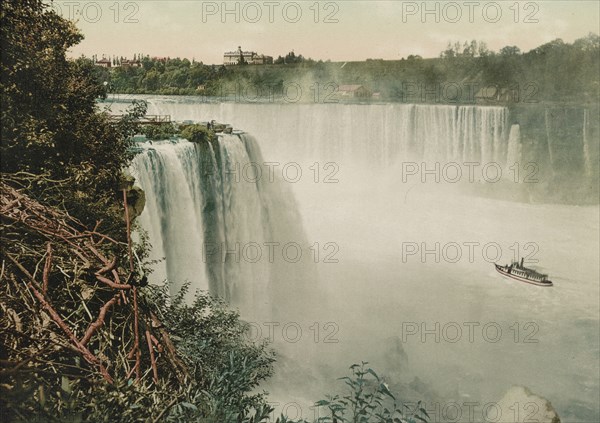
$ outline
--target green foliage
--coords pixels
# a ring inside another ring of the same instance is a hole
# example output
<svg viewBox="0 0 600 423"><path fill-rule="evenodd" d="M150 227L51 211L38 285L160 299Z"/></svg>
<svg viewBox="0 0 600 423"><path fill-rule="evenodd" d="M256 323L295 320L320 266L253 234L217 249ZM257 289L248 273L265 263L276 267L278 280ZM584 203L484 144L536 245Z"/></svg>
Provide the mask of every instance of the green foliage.
<svg viewBox="0 0 600 423"><path fill-rule="evenodd" d="M213 131L206 128L205 126L197 124L192 124L194 125L189 125L183 128L181 132L181 136L191 142L195 142L197 143L210 141L214 139L215 135Z"/></svg>
<svg viewBox="0 0 600 423"><path fill-rule="evenodd" d="M253 97L257 91L260 98L268 99L271 93L281 95L285 83L300 83L304 92L315 92L316 83L321 84L321 94L316 101L322 101L330 91L325 92L325 84L359 84L367 86L372 92L381 92L381 98L394 101L406 101L404 84L440 84L453 82L460 85L466 82L479 88L491 85L524 91L534 83L536 91L535 100L553 102L592 102L598 97L598 75L600 70L598 34L590 34L569 44L558 39L523 54L517 46L505 46L497 52L489 50L485 43L477 40L449 43L439 58L421 59L415 54L399 61L369 60L362 62L348 62L341 68L340 63L316 62L291 52L276 59L273 65L251 66L208 66L179 59L160 61L147 58L141 68L118 68L108 71L115 91L126 93L181 94L226 97L234 95ZM468 89L465 85L459 103L473 103L475 93L467 94ZM315 101L312 95L306 95L304 101Z"/></svg>
<svg viewBox="0 0 600 423"><path fill-rule="evenodd" d="M249 415L253 409L259 409L267 403L263 394L250 394L261 382L272 375L275 358L274 353L268 349L266 343L256 344L248 341L246 334L248 329L244 323L240 321L237 313L228 309L225 302L203 293L197 293L193 305L187 305L184 301L187 286L175 297L170 296L167 288L152 287L149 299L157 308L159 317L168 329L177 349L183 356L198 390L205 392L204 405L208 404L211 415L222 418L232 414Z"/></svg>
<svg viewBox="0 0 600 423"><path fill-rule="evenodd" d="M305 61L306 59L301 55L296 55L293 50L284 57L280 56L279 55L277 59L275 59L274 64L292 64L301 63Z"/></svg>
<svg viewBox="0 0 600 423"><path fill-rule="evenodd" d="M175 379L162 378L158 384L143 381L135 383L134 378L117 380L112 384L95 382L91 376L69 371L76 368L66 358L61 361L60 372L43 376L46 372L40 370L35 384L29 379L21 386L2 385L1 403L5 417L13 421L23 422L36 418L51 422L133 423L143 421L177 422L252 423L264 422L272 410L267 404L264 394L251 393L261 381L269 377L273 371L274 353L264 344L255 344L247 340L245 335L247 328L236 313L228 310L225 303L202 293L198 294L193 305L186 305L183 301L184 291L174 298L169 296L167 287L147 287L140 299L141 305L152 304L174 343L177 351L191 373L187 383L181 384ZM125 330L114 317L110 325L116 328L114 335L117 339L121 330ZM110 354L105 345L104 352ZM164 363L164 359L159 359L158 363Z"/></svg>
<svg viewBox="0 0 600 423"><path fill-rule="evenodd" d="M138 105L124 122L114 122L105 114L97 113L96 99L106 96L106 91L96 67L88 59L66 60L65 51L81 40L82 36L71 22L62 18L40 0L3 1L1 19L2 55L1 59L2 141L0 148L2 173L24 172L44 176L38 183L24 187L30 194L48 205L59 205L87 224L95 225L96 221L103 220L102 230L111 234L122 233L121 212L114 209L122 169L128 165L132 157L128 152L129 136L135 130L134 117L145 112L143 105Z"/></svg>
<svg viewBox="0 0 600 423"><path fill-rule="evenodd" d="M155 125L147 125L143 126L141 131L148 139L153 140L163 140L168 139L172 137L177 133L177 129L175 127L172 123L162 123Z"/></svg>
<svg viewBox="0 0 600 423"><path fill-rule="evenodd" d="M104 80L108 81L113 92L126 93L146 93L186 95L209 94L213 91L215 81L232 71L224 66L206 65L200 62L191 62L187 59L176 58L172 59L152 58L145 56L141 60L141 67L118 67L110 69L101 68L104 75Z"/></svg>
<svg viewBox="0 0 600 423"><path fill-rule="evenodd" d="M265 346L252 344L243 335L246 329L236 314L227 310L223 302L200 294L192 306L183 305L182 296L170 298L165 291L149 288L147 293L140 291L140 308L156 310L173 337L177 352L192 374L186 384L179 383L160 356L158 362L161 379L158 384L134 383L132 379L116 380L114 384L98 383L97 375L86 366L78 352L71 349L54 332L54 325L22 287L22 281L15 276L10 284L4 282L6 274L3 263L2 304L11 311L0 315L3 359L19 366L2 374L0 400L3 417L11 421L110 422L169 421L258 422L270 411L262 395L253 392L258 383L271 375L274 356ZM137 119L146 113L146 103L136 101L122 120L116 121L98 110L96 100L106 95L110 75L87 59L67 60L64 52L83 38L72 23L60 17L40 0L2 1L1 17L2 55L1 59L2 141L0 148L3 179L45 205L79 219L83 224L117 240L115 244L94 245L103 254L126 260L121 184L123 180L122 170L130 164L130 137L140 130ZM56 305L56 312L65 317L78 337L87 329L87 323L113 295L97 285L96 276L80 264L67 243L53 246L54 262L46 298ZM119 353L130 347L123 342L124 334L131 334L131 315L126 308L114 308L89 345L115 376L126 374L127 362ZM46 252L46 239L24 227L1 232L3 240L10 242L7 252L20 257L31 268L42 262ZM205 70L186 61L175 61L164 64L178 69ZM121 71L133 74L152 70L154 65L143 59L143 67ZM213 133L191 128L191 138L205 139ZM179 72L174 79L180 84L188 80L187 72ZM142 356L143 368L149 368L149 356ZM146 252L142 246L137 256L144 258Z"/></svg>
<svg viewBox="0 0 600 423"><path fill-rule="evenodd" d="M406 405L401 406L386 384L373 369L366 367L367 362L363 362L359 365L355 364L350 367L352 374L348 377L341 378L348 387L348 393L342 396L338 395L330 396L323 400L318 401L315 405L321 407L326 407L329 411L330 416L318 418L319 423L333 422L344 423L394 423L398 422L407 423L427 422L428 416L425 410L418 403L417 410L411 411Z"/></svg>

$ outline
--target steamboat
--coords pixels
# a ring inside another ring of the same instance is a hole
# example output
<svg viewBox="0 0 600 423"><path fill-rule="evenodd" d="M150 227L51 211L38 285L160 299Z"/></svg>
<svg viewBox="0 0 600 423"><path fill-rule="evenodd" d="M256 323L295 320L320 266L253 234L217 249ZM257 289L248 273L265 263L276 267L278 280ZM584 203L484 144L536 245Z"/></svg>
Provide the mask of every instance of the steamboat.
<svg viewBox="0 0 600 423"><path fill-rule="evenodd" d="M520 262L514 261L509 265L502 266L495 263L495 267L498 272L504 276L518 281L539 286L553 286L552 281L548 280L548 275L539 273L533 269L528 268L524 266L524 260L522 257Z"/></svg>

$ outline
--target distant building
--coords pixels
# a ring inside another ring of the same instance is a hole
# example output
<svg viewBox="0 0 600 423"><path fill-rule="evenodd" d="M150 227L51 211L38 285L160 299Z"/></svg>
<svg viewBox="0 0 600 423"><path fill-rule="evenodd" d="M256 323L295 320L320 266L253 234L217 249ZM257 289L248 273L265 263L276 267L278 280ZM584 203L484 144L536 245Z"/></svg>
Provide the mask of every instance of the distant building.
<svg viewBox="0 0 600 423"><path fill-rule="evenodd" d="M270 56L260 55L255 52L249 51L242 51L241 46L239 46L237 51L225 52L224 57L223 64L227 66L228 65L237 65L239 62L242 56L245 63L252 65L258 65L273 64L273 58Z"/></svg>
<svg viewBox="0 0 600 423"><path fill-rule="evenodd" d="M141 67L142 65L140 60L131 60L123 58L113 58L113 62L110 58L103 57L102 59L95 62L95 65L107 68L114 68L121 67L125 68L136 67Z"/></svg>
<svg viewBox="0 0 600 423"><path fill-rule="evenodd" d="M340 97L361 98L367 98L372 96L372 92L362 85L339 85L337 93Z"/></svg>
<svg viewBox="0 0 600 423"><path fill-rule="evenodd" d="M112 63L110 59L103 58L100 60L96 61L95 65L107 68L111 68L112 67Z"/></svg>
<svg viewBox="0 0 600 423"><path fill-rule="evenodd" d="M273 57L264 55L259 55L255 54L249 62L251 64L260 65L273 64Z"/></svg>
<svg viewBox="0 0 600 423"><path fill-rule="evenodd" d="M121 61L120 66L123 67L127 68L128 67L140 67L142 66L140 61L124 59L124 60Z"/></svg>

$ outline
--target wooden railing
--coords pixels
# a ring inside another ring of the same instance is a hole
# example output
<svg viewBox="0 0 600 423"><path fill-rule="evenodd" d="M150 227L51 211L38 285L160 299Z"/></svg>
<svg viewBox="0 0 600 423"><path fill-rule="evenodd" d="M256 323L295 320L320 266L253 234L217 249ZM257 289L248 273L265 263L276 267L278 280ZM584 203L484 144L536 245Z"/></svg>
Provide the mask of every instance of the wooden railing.
<svg viewBox="0 0 600 423"><path fill-rule="evenodd" d="M171 115L146 115L135 122L143 125L169 123L171 122ZM122 119L125 115L110 115L110 119L116 121Z"/></svg>

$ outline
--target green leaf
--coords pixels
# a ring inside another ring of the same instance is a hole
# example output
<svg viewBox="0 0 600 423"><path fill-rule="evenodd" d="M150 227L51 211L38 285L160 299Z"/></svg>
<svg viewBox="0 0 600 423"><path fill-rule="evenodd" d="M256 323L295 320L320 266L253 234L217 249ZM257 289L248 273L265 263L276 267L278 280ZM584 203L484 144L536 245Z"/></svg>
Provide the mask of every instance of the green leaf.
<svg viewBox="0 0 600 423"><path fill-rule="evenodd" d="M385 394L392 398L392 399L396 400L395 396L391 393L386 384L382 382L380 385L380 390Z"/></svg>
<svg viewBox="0 0 600 423"><path fill-rule="evenodd" d="M331 401L324 400L320 400L315 403L315 406L326 406L332 403L329 402Z"/></svg>
<svg viewBox="0 0 600 423"><path fill-rule="evenodd" d="M379 381L380 379L379 377L373 369L369 368L368 367L367 372L370 373L372 375Z"/></svg>

